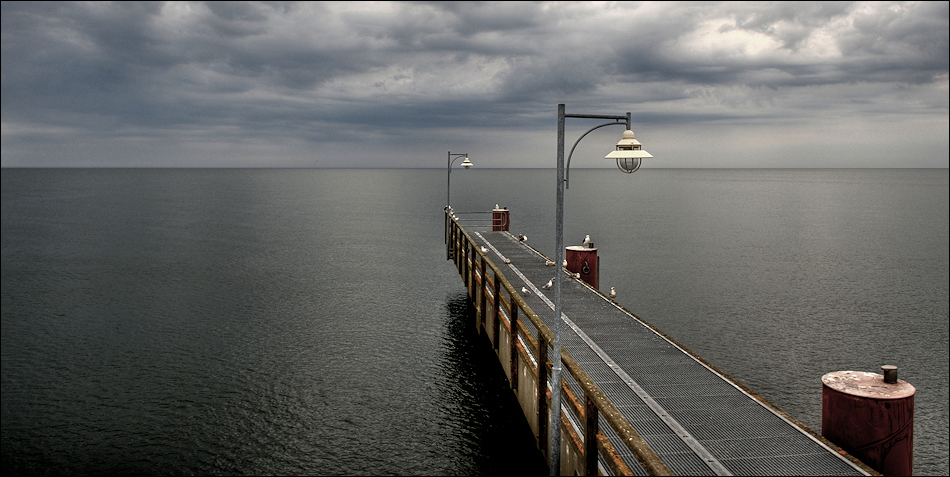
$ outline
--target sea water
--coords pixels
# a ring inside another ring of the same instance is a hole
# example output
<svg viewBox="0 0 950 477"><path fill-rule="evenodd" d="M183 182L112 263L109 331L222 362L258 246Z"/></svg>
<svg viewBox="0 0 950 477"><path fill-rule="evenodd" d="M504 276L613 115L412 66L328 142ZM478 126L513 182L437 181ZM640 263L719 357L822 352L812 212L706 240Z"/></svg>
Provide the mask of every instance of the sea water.
<svg viewBox="0 0 950 477"><path fill-rule="evenodd" d="M443 216L446 170L104 169L3 169L2 186L2 470L35 473L469 474L508 471L544 473L534 442L496 362L476 335L462 282L444 253ZM637 173L574 169L565 201L565 235L568 246L590 234L601 256L600 285L618 289L618 302L807 425L820 432L821 374L842 370L876 371L883 363L900 366L900 377L916 385L915 472L924 476L948 473L948 170L642 170ZM459 211L488 211L497 204L511 208L512 233L525 233L534 247L554 255L554 170L471 170L452 173L452 207Z"/></svg>

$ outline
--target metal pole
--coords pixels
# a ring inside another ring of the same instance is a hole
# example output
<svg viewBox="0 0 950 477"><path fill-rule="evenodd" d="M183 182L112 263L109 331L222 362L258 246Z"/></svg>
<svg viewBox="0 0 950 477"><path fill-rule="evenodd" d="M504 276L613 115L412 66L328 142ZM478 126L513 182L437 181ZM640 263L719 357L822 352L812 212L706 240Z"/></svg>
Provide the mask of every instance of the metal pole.
<svg viewBox="0 0 950 477"><path fill-rule="evenodd" d="M446 220L445 240L446 246L447 260L449 257L449 253L450 247L449 243L450 203L450 185L451 163L451 153L452 152L448 151L447 176L447 199L445 208Z"/></svg>
<svg viewBox="0 0 950 477"><path fill-rule="evenodd" d="M446 223L449 224L449 215L451 215L450 196L450 190L451 168L454 161L461 157L469 155L466 153L459 154L459 153L454 154L448 151L447 160L447 196L445 209L446 213ZM446 227L446 244L448 244L448 227ZM470 167L471 163L465 166ZM464 160L462 165L465 165ZM454 160L451 158L455 156ZM448 256L448 250L447 252L447 258Z"/></svg>
<svg viewBox="0 0 950 477"><path fill-rule="evenodd" d="M447 167L447 194L446 207L449 208L450 206L450 186L451 164L451 153L449 150L448 154Z"/></svg>
<svg viewBox="0 0 950 477"><path fill-rule="evenodd" d="M562 289L563 273L560 268L564 258L563 233L564 179L565 172L564 165L565 105L559 103L558 108L557 154L556 231L555 267L558 271L555 277L555 302L553 330L554 336L552 359L552 383L550 415L550 446L549 450L550 462L550 476L556 476L560 474L560 454L561 422L560 411L561 340L560 331L561 327L562 303L561 293Z"/></svg>
<svg viewBox="0 0 950 477"><path fill-rule="evenodd" d="M552 374L551 379L552 385L550 414L550 441L549 445L550 467L550 475L555 476L560 474L561 411L560 407L561 393L561 357L562 285L564 273L558 268L554 283L555 304L553 330L554 337L552 363ZM631 113L620 115L566 114L565 104L558 104L557 162L556 231L555 267L562 267L565 252L563 240L563 218L565 183L564 143L565 139L565 119L569 117L574 118L607 119L626 122L627 129L630 129L630 121Z"/></svg>
<svg viewBox="0 0 950 477"><path fill-rule="evenodd" d="M454 161L459 159L460 157L464 157L468 155L467 153L458 153L454 154L448 151L447 162L447 192L446 209L450 209L450 186L451 168ZM465 166L465 162L463 160L463 166ZM455 159L451 158L455 155ZM471 167L470 163L467 167Z"/></svg>

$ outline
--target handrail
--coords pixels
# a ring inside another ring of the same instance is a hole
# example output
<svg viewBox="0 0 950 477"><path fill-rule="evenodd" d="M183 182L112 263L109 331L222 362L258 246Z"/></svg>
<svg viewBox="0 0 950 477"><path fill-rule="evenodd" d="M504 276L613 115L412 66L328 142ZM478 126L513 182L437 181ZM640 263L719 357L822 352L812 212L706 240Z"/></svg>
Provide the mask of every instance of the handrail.
<svg viewBox="0 0 950 477"><path fill-rule="evenodd" d="M558 384L562 392L574 398L567 400L585 424L584 452L587 463L588 474L596 474L597 454L603 455L611 470L618 475L632 475L632 471L627 467L603 433L597 429L598 415L604 418L649 475L673 475L669 468L574 359L566 349L561 349L561 361L583 390L585 403L584 409L579 409L579 402L564 382ZM525 341L538 359L539 394L542 386L541 377L546 376L550 361L546 359L547 349L554 341L553 333L536 313L529 306L499 268L479 248L474 246L476 242L460 224L458 219L445 211L452 228L451 235L454 261L462 274L467 289L471 284L472 298L476 297L476 271L481 271L482 295L483 303L488 281L485 270L486 265L492 272L494 277L494 290L504 289L509 297L494 296L493 300L503 303L507 300L509 315L515 314L513 306L518 309L518 322L523 315L533 324L539 335L537 341L528 332ZM542 423L548 416L539 416L539 434L547 434ZM518 330L524 325L519 324L518 329L512 330L512 339L519 334ZM539 402L539 414L546 407ZM472 258L468 256L470 250L476 254ZM481 267L476 266L480 257ZM467 270L470 262L473 270ZM485 312L483 304L482 308L483 318Z"/></svg>

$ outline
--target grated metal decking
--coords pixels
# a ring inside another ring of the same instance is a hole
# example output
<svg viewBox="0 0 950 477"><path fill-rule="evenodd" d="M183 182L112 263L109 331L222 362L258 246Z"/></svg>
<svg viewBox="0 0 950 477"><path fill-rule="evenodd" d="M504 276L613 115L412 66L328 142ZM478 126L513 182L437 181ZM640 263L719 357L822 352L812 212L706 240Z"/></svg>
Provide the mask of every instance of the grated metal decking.
<svg viewBox="0 0 950 477"><path fill-rule="evenodd" d="M870 475L865 471L762 403L627 312L579 280L564 279L562 289L563 313L562 344L676 475ZM472 239L490 250L488 256L499 265L509 258L506 274L516 288L524 286L532 291L524 299L550 328L553 323L553 291L540 288L561 269L544 265L547 258L506 232L475 232ZM615 445L637 475L647 474L623 445ZM580 389L568 372L563 377L576 392ZM606 435L615 443L620 441L614 432L608 431Z"/></svg>

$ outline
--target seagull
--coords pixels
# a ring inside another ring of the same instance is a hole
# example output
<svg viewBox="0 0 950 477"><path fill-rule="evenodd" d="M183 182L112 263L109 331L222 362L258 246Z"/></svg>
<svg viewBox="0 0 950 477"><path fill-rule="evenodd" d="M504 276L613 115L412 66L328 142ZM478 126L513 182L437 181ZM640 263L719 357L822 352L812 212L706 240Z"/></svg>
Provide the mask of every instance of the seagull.
<svg viewBox="0 0 950 477"><path fill-rule="evenodd" d="M563 262L562 266L565 268L568 266L568 263L566 259Z"/></svg>
<svg viewBox="0 0 950 477"><path fill-rule="evenodd" d="M530 292L526 287L522 287L521 292L522 295L526 297L527 296L531 293Z"/></svg>
<svg viewBox="0 0 950 477"><path fill-rule="evenodd" d="M505 264L510 264L511 262L511 260L507 258L505 258L504 261Z"/></svg>
<svg viewBox="0 0 950 477"><path fill-rule="evenodd" d="M554 278L550 279L545 285L542 286L542 288L547 289L551 289L553 286L553 282Z"/></svg>
<svg viewBox="0 0 950 477"><path fill-rule="evenodd" d="M609 295L610 298L616 298L617 294L615 288L616 287L611 287Z"/></svg>
<svg viewBox="0 0 950 477"><path fill-rule="evenodd" d="M497 210L500 209L499 204L496 203L495 205L495 209Z"/></svg>
<svg viewBox="0 0 950 477"><path fill-rule="evenodd" d="M520 242L526 242L527 240L527 236L520 233L519 232L518 238Z"/></svg>
<svg viewBox="0 0 950 477"><path fill-rule="evenodd" d="M481 250L483 253L487 253L488 251L489 250L485 247L483 246L482 245Z"/></svg>
<svg viewBox="0 0 950 477"><path fill-rule="evenodd" d="M547 260L545 263L545 266L554 266L555 264L555 262L551 260Z"/></svg>
<svg viewBox="0 0 950 477"><path fill-rule="evenodd" d="M578 271L577 273L573 273L573 278L578 279L579 279L581 275Z"/></svg>
<svg viewBox="0 0 950 477"><path fill-rule="evenodd" d="M586 235L583 241L583 245L588 247L591 242L591 240L589 235Z"/></svg>

